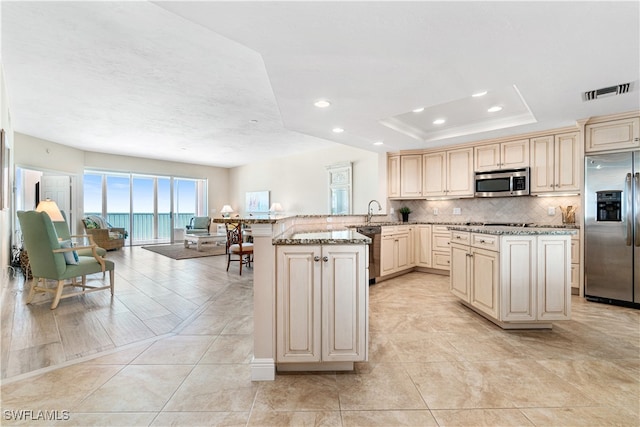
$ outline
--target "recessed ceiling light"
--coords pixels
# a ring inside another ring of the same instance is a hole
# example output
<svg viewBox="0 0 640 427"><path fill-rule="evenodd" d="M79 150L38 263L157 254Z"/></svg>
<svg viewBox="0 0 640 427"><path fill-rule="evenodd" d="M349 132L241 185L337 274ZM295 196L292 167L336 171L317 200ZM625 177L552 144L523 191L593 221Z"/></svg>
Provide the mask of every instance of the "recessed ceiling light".
<svg viewBox="0 0 640 427"><path fill-rule="evenodd" d="M486 111L493 113L491 112L497 112L502 110L502 107L500 106L494 106L490 108Z"/></svg>
<svg viewBox="0 0 640 427"><path fill-rule="evenodd" d="M377 141L372 144L378 146L383 145L383 141Z"/></svg>
<svg viewBox="0 0 640 427"><path fill-rule="evenodd" d="M344 129L342 128L337 127L332 129L332 131L335 133L340 133L344 132Z"/></svg>
<svg viewBox="0 0 640 427"><path fill-rule="evenodd" d="M445 123L445 121L447 120L439 118L441 119L437 119L433 121L433 124L437 125Z"/></svg>
<svg viewBox="0 0 640 427"><path fill-rule="evenodd" d="M315 102L314 105L319 108L325 108L330 106L332 104L327 100L319 100Z"/></svg>
<svg viewBox="0 0 640 427"><path fill-rule="evenodd" d="M250 122L256 124L254 123L258 123L258 120L256 119L251 119Z"/></svg>
<svg viewBox="0 0 640 427"><path fill-rule="evenodd" d="M487 91L483 91L475 93L471 96L474 97L479 97L483 96L487 94Z"/></svg>
<svg viewBox="0 0 640 427"><path fill-rule="evenodd" d="M420 107L420 108L413 109L412 111L415 113L419 113L423 111L424 111L424 107Z"/></svg>

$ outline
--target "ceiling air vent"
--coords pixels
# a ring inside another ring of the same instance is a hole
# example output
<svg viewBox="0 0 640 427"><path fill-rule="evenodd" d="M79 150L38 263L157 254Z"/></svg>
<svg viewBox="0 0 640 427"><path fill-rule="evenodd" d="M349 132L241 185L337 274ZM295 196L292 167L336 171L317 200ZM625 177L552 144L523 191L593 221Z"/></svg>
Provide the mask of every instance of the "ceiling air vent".
<svg viewBox="0 0 640 427"><path fill-rule="evenodd" d="M584 92L583 96L585 101L595 100L595 99L623 94L629 92L631 87L631 83L625 83L617 85L590 91Z"/></svg>

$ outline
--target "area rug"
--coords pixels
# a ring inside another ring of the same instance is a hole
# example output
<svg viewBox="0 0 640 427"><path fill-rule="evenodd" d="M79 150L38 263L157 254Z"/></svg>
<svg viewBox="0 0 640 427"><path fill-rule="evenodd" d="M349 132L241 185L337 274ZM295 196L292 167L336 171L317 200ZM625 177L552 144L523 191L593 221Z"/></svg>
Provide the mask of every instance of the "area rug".
<svg viewBox="0 0 640 427"><path fill-rule="evenodd" d="M196 245L191 244L190 248L185 248L183 243L180 244L143 246L142 248L177 260L212 256L225 254L225 245L220 245L208 244L202 245L201 251L196 250Z"/></svg>

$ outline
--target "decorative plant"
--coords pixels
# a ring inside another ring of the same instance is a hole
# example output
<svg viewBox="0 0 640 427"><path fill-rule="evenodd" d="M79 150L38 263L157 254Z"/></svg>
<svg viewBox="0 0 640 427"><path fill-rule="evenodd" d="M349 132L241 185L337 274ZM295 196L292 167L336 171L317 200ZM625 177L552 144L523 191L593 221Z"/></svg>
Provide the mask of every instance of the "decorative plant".
<svg viewBox="0 0 640 427"><path fill-rule="evenodd" d="M398 212L402 214L410 214L412 212L410 208L406 206L402 206L402 207L398 209Z"/></svg>

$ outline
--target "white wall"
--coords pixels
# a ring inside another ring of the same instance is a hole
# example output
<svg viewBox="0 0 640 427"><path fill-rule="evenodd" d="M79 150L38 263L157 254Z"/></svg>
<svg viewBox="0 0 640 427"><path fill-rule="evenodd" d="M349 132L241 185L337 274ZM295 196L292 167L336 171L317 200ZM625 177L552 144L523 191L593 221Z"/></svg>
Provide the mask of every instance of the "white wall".
<svg viewBox="0 0 640 427"><path fill-rule="evenodd" d="M11 237L12 223L11 210L7 207L4 209L0 210L0 261L1 275L6 274L11 256ZM11 157L13 156L14 137L10 117L9 103L4 78L2 63L0 61L0 127L5 130L5 142L7 146L11 151ZM13 170L13 161L10 157L9 162L9 185L7 186L12 192L14 179ZM14 198L10 197L11 201Z"/></svg>
<svg viewBox="0 0 640 427"><path fill-rule="evenodd" d="M73 210L80 213L75 218L81 218L83 206L83 177L85 169L164 175L170 175L188 178L208 179L208 203L210 208L214 208L228 199L229 169L203 166L181 163L107 154L84 151L27 135L16 133L15 164L23 168L68 174L75 177L76 188L72 197L74 204Z"/></svg>
<svg viewBox="0 0 640 427"><path fill-rule="evenodd" d="M225 202L232 205L234 211L243 213L245 209L245 192L270 190L270 202L280 202L286 214L329 214L328 189L328 174L325 167L332 164L349 161L353 163L353 214L366 214L368 202L372 199L378 199L384 208L386 199L386 186L380 187L380 164L384 165L384 172L386 177L386 154L380 154L360 149L336 144L335 148L326 149L264 161L230 169L230 187L229 200ZM384 156L384 161L379 160Z"/></svg>

